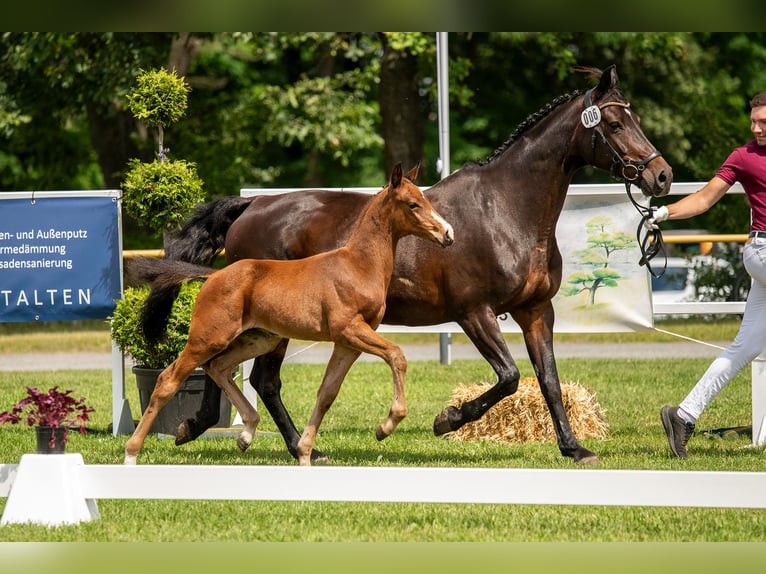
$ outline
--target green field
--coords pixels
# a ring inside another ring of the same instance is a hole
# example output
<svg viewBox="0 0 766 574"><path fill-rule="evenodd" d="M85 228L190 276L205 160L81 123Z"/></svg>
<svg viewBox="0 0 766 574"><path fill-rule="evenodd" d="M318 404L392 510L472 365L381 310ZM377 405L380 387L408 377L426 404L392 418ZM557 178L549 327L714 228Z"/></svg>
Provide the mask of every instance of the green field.
<svg viewBox="0 0 766 574"><path fill-rule="evenodd" d="M760 542L766 529L766 512L761 510L688 508L596 507L529 505L402 504L225 501L99 500L100 520L55 528L30 525L0 526L0 541L87 541L110 542L202 541L381 542ZM456 385L494 380L489 366L481 361L457 361L448 366L426 361L410 363L407 391L409 414L393 435L379 444L372 433L390 407L390 374L384 364L366 363L354 365L336 402L323 423L317 443L334 465L544 468L573 468L573 462L560 456L554 443L506 444L487 442L458 442L432 436L432 417L446 405ZM599 455L603 469L644 469L762 471L764 466L764 450L747 448L751 440L743 435L730 440L692 437L689 460L671 459L658 416L660 405L678 401L694 379L708 365L708 360L617 360L570 359L558 361L562 379L574 380L594 391L611 428L606 440L585 439L583 443ZM73 388L96 408L88 435L71 437L69 452L81 452L87 464L121 463L126 436L114 437L107 431L111 420L111 388L109 371L0 372L0 406L7 408L21 396L25 386ZM248 452L239 454L232 438L210 438L176 448L171 440L149 437L139 460L139 464L293 465L268 415L264 414L259 434ZM750 372L743 372L719 397L698 423L698 430L742 425L750 422ZM323 367L315 365L290 365L283 368L284 398L300 427L308 417ZM23 454L34 450L34 433L29 427L7 426L1 429L0 463L17 463ZM136 410L135 389L129 384L128 397ZM529 362L519 361L523 374L530 375Z"/></svg>

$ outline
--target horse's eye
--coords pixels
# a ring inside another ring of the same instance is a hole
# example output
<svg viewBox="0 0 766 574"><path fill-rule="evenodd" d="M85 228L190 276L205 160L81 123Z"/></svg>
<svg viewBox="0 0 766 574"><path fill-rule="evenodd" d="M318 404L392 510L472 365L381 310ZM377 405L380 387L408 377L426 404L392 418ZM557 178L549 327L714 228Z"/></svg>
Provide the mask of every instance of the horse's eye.
<svg viewBox="0 0 766 574"><path fill-rule="evenodd" d="M612 129L612 130L616 131L622 128L622 124L619 122L612 122L609 124Z"/></svg>
<svg viewBox="0 0 766 574"><path fill-rule="evenodd" d="M420 207L419 204L418 204L414 202L410 202L408 205L409 208L415 210L413 209L417 209Z"/></svg>

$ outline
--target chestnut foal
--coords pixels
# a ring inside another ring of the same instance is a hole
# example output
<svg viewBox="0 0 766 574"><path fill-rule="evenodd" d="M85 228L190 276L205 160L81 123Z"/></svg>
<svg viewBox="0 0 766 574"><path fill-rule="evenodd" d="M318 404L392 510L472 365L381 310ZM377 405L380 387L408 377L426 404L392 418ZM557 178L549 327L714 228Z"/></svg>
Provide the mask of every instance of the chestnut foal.
<svg viewBox="0 0 766 574"><path fill-rule="evenodd" d="M446 247L454 243L453 229L435 210L413 182L417 174L417 166L404 177L399 163L393 170L388 185L376 195L358 221L346 245L336 250L297 260L242 260L217 271L178 261L156 260L142 262L152 270L152 293L144 310L145 326L155 315L166 321L166 314L152 312L152 306L158 300L171 303L182 283L189 280L205 280L194 307L187 344L177 359L161 373L149 403L125 450L125 464L134 464L156 416L195 368L201 366L222 389L240 414L245 427L237 439L238 450L245 451L251 443L260 417L232 379L232 370L243 361L272 351L284 337L302 340L332 341L334 345L311 416L298 444L298 460L301 465L310 465L312 451L319 425L332 404L349 369L363 351L386 360L393 373L393 401L388 417L376 430L377 440L387 438L406 415L404 386L407 363L402 349L376 332L385 312L386 293L391 279L397 242L402 237L412 234Z"/></svg>

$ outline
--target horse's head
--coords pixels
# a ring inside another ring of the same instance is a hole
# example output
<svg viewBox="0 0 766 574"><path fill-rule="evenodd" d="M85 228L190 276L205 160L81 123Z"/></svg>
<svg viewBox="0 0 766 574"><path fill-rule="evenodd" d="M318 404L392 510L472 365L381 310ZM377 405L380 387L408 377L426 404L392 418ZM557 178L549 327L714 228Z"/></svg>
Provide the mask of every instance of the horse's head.
<svg viewBox="0 0 766 574"><path fill-rule="evenodd" d="M592 68L578 68L578 71L599 75L598 85L584 93L581 115L582 128L589 139L590 155L593 165L609 171L614 177L638 186L646 196L664 196L669 192L672 181L672 169L640 129L640 117L630 108L630 104L620 88L615 66L613 65L602 71Z"/></svg>
<svg viewBox="0 0 766 574"><path fill-rule="evenodd" d="M413 182L416 178L419 168L419 164L412 168L405 176L400 162L392 170L391 178L385 191L393 201L393 210L394 214L392 224L396 233L400 237L411 234L437 243L445 248L454 242L454 232L452 227L433 207L430 202Z"/></svg>

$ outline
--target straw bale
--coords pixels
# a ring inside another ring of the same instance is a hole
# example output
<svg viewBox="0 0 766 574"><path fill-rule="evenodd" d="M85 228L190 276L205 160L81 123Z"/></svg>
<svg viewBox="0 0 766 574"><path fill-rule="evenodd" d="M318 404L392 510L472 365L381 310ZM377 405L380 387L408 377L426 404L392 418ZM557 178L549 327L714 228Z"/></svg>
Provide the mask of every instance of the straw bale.
<svg viewBox="0 0 766 574"><path fill-rule="evenodd" d="M555 442L556 438L549 412L536 377L527 377L520 380L517 392L503 399L493 407L479 420L466 424L455 432L449 433L449 438L462 441L485 440L510 443L531 442ZM579 438L605 438L609 430L604 417L604 411L596 401L595 394L582 385L572 381L561 381L562 400L574 434ZM491 387L492 383L482 382L470 386L460 385L454 390L450 404L456 407L479 396Z"/></svg>

